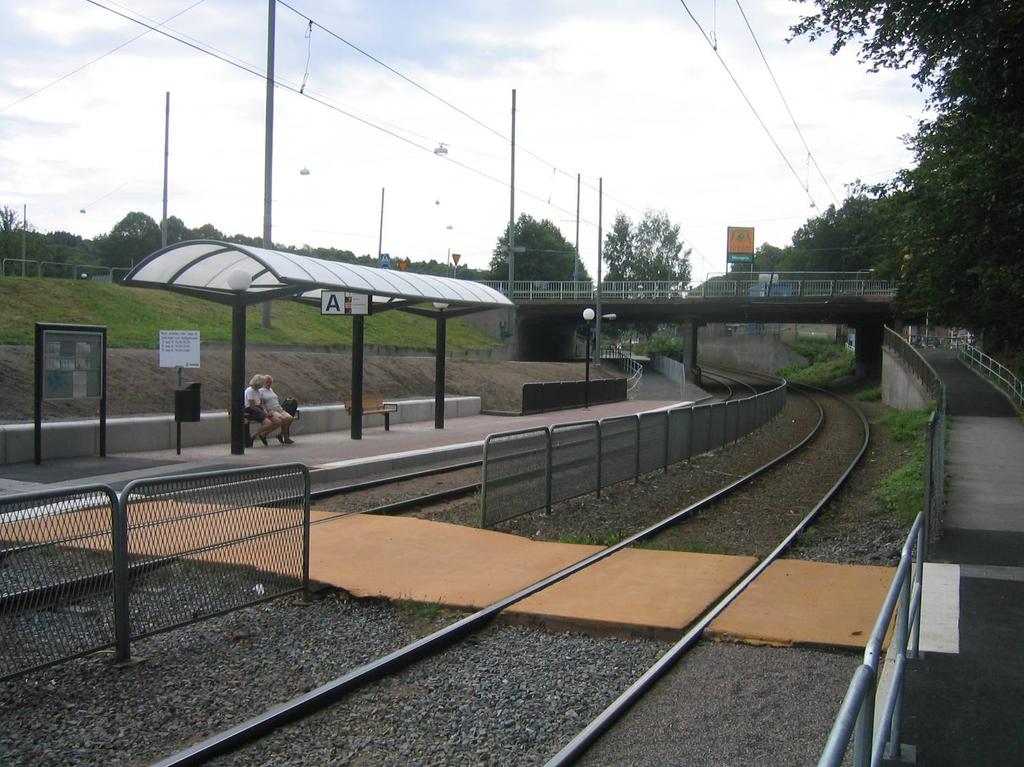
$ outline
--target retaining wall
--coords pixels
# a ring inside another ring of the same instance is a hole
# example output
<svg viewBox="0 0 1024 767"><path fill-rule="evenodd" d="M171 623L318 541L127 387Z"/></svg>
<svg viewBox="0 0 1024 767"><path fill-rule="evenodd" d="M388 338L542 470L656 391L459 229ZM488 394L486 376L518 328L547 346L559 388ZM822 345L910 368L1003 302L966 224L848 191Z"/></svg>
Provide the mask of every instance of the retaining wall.
<svg viewBox="0 0 1024 767"><path fill-rule="evenodd" d="M740 335L707 339L703 338L704 331L701 327L697 361L698 366L704 363L773 374L781 368L797 365L807 365L807 360L789 348L776 337L763 335Z"/></svg>
<svg viewBox="0 0 1024 767"><path fill-rule="evenodd" d="M882 354L882 373L881 386L883 404L902 410L923 410L931 400L925 386L913 374L909 372L891 352L883 347Z"/></svg>
<svg viewBox="0 0 1024 767"><path fill-rule="evenodd" d="M107 418L107 454L128 453L172 449L176 446L176 430L173 415ZM99 419L43 422L42 449L44 459L90 456L99 454ZM182 447L230 443L230 438L227 412L206 412L199 422L181 424ZM34 425L30 423L0 425L0 464L34 461ZM348 431L350 427L350 414L340 405L302 406L298 433ZM398 411L389 416L392 424L434 420L434 399L397 400ZM448 397L445 401L445 418L452 418L479 415L481 407L481 397ZM364 415L364 427L383 426L383 415Z"/></svg>

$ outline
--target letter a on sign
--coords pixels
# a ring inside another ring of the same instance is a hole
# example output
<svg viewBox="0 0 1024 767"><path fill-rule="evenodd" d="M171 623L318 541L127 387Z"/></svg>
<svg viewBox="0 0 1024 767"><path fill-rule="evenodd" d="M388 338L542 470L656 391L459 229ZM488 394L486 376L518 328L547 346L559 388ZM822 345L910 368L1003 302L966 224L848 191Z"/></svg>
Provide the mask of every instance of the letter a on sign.
<svg viewBox="0 0 1024 767"><path fill-rule="evenodd" d="M324 292L323 296L324 300L322 308L322 313L329 314L333 313L342 314L342 309L339 299L340 294L335 292L328 293Z"/></svg>

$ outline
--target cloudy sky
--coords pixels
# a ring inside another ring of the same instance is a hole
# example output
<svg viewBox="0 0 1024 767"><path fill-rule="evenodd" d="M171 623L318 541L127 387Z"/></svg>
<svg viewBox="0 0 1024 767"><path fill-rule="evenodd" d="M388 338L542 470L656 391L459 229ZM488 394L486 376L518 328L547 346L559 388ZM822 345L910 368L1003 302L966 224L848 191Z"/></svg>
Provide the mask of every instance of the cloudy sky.
<svg viewBox="0 0 1024 767"><path fill-rule="evenodd" d="M904 73L868 73L851 51L832 58L827 41L786 41L789 28L809 6L784 0L746 0L741 4L822 176L790 119L734 0L468 0L288 0L277 9L273 230L277 242L346 248L376 254L384 187L383 250L393 256L444 260L450 248L472 266L485 267L509 214L511 95L517 90L515 210L555 221L571 243L576 239L576 173L582 173L580 249L591 275L596 274L599 177L603 179L605 232L619 210L637 220L646 208L663 210L682 227L696 275L725 270L726 225L755 226L757 241L783 245L808 216L843 198L853 180L881 181L913 161L902 140L922 116L923 100ZM131 209L161 216L165 92L171 92L169 212L193 227L209 222L229 233L262 233L267 0L3 0L0 14L0 204L27 210L30 224L40 231L65 230L88 236L104 233ZM156 25L192 46L137 25L112 11ZM763 128L728 73L735 77L772 135Z"/></svg>

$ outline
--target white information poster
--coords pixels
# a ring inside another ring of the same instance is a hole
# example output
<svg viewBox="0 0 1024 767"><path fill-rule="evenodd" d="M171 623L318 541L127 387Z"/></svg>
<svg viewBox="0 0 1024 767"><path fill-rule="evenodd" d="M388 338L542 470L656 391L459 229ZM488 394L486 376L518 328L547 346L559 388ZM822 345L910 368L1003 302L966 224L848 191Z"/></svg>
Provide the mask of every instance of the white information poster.
<svg viewBox="0 0 1024 767"><path fill-rule="evenodd" d="M159 367L200 368L200 332L196 330L160 330L159 335Z"/></svg>

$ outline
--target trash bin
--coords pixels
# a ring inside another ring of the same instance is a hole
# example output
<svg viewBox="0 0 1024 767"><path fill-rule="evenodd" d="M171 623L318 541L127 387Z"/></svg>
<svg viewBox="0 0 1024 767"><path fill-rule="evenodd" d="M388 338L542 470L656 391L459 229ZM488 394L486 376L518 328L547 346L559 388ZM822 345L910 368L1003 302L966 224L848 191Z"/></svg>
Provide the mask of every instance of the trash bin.
<svg viewBox="0 0 1024 767"><path fill-rule="evenodd" d="M200 422L201 404L201 384L197 382L188 384L175 390L175 421L179 423L184 422Z"/></svg>

